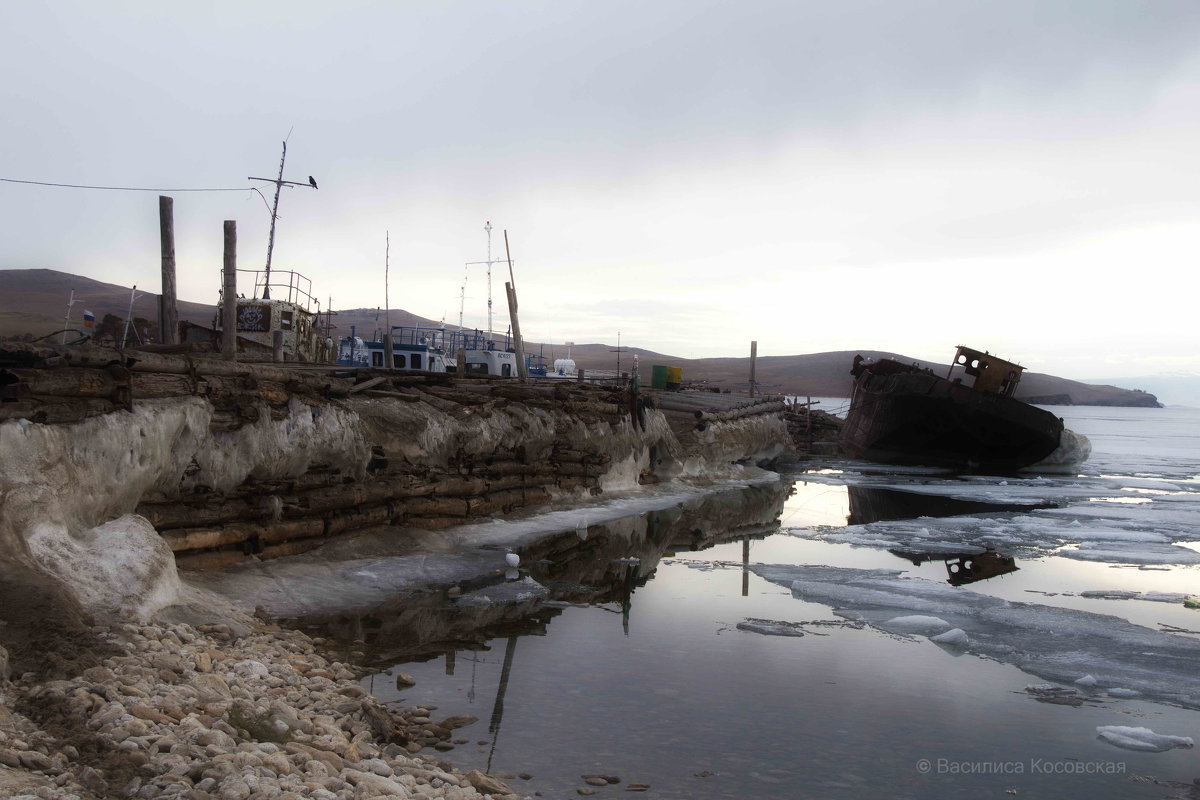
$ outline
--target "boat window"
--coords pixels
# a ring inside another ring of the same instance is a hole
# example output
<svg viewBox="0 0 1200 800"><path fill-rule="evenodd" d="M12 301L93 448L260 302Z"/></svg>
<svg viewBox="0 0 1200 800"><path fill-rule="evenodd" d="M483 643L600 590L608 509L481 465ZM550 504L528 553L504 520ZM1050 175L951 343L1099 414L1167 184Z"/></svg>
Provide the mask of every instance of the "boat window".
<svg viewBox="0 0 1200 800"><path fill-rule="evenodd" d="M501 376L508 377L512 375L512 365L505 362L502 366Z"/></svg>
<svg viewBox="0 0 1200 800"><path fill-rule="evenodd" d="M280 317L280 326L282 330L291 330L293 325L293 311L282 311Z"/></svg>
<svg viewBox="0 0 1200 800"><path fill-rule="evenodd" d="M383 352L372 352L372 366L383 366Z"/></svg>
<svg viewBox="0 0 1200 800"><path fill-rule="evenodd" d="M410 368L415 369L421 369L421 355L414 353L410 355Z"/></svg>

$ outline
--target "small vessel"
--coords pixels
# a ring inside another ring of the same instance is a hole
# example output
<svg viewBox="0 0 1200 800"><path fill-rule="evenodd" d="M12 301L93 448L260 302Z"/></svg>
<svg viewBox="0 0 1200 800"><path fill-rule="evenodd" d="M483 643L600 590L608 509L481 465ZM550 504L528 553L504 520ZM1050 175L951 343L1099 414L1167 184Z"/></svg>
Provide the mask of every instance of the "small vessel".
<svg viewBox="0 0 1200 800"><path fill-rule="evenodd" d="M254 291L251 297L237 296L234 334L239 357L251 361L269 361L273 358L277 338L284 361L327 363L333 358L333 342L328 333L329 311L322 311L318 300L312 294L311 281L298 272L278 269L272 271L240 270L254 275ZM187 344L219 350L225 329L223 304L219 302L211 328L184 321L180 323L180 340Z"/></svg>
<svg viewBox="0 0 1200 800"><path fill-rule="evenodd" d="M888 359L867 361L856 355L851 372L855 379L847 416L839 437L839 445L846 456L888 464L936 466L973 471L1012 471L1046 459L1059 445L1064 429L1062 420L1049 412L1013 398L1024 367L984 352L960 346L945 378L929 369ZM957 367L974 382L969 386L953 374Z"/></svg>
<svg viewBox="0 0 1200 800"><path fill-rule="evenodd" d="M391 326L393 357L392 368L399 370L443 373L456 371L457 363L455 358L447 352L447 331L443 328L428 328L405 326ZM385 345L377 335L376 340L368 342L357 336L352 325L351 335L339 340L337 364L343 366L370 367L381 368L385 366Z"/></svg>

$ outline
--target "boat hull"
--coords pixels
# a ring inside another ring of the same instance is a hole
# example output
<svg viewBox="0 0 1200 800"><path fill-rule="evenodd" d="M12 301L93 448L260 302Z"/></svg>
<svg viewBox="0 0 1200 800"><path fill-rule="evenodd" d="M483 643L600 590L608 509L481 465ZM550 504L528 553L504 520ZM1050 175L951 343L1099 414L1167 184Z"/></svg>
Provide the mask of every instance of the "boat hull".
<svg viewBox="0 0 1200 800"><path fill-rule="evenodd" d="M1011 471L1041 461L1058 447L1064 423L1051 413L1006 396L976 390L923 371L878 374L867 367L858 375L846 420L838 440L842 450L848 457L890 464L936 466L967 470Z"/></svg>

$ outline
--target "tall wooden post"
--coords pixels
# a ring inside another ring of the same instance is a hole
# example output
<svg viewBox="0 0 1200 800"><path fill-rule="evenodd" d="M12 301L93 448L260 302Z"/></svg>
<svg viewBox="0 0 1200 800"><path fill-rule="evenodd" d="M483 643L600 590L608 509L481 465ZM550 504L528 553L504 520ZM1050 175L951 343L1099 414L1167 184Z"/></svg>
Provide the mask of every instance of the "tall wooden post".
<svg viewBox="0 0 1200 800"><path fill-rule="evenodd" d="M236 248L237 244L236 221L227 219L224 224L223 295L222 318L222 357L226 360L237 361L237 301L236 276Z"/></svg>
<svg viewBox="0 0 1200 800"><path fill-rule="evenodd" d="M395 367L394 356L394 346L393 337L389 327L388 332L383 335L384 365L386 368L391 369Z"/></svg>
<svg viewBox="0 0 1200 800"><path fill-rule="evenodd" d="M510 312L510 318L513 334L513 339L516 352L517 368L519 380L523 382L527 380L528 375L523 350L523 342L519 326L517 300L515 290L511 282L506 282L505 286Z"/></svg>
<svg viewBox="0 0 1200 800"><path fill-rule="evenodd" d="M757 341L751 341L750 367L749 390L749 396L754 397L756 393L756 369L757 347Z"/></svg>
<svg viewBox="0 0 1200 800"><path fill-rule="evenodd" d="M176 262L173 217L173 198L159 195L160 236L161 250L161 292L159 300L159 322L160 341L168 345L178 344L178 321L176 291Z"/></svg>

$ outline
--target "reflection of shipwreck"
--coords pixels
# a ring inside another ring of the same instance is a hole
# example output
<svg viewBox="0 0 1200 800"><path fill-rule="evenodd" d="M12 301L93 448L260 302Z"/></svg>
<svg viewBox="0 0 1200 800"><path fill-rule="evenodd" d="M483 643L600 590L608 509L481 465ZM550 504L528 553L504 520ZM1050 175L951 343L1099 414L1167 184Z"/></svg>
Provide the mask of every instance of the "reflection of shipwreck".
<svg viewBox="0 0 1200 800"><path fill-rule="evenodd" d="M1004 575L1018 570L1013 557L1003 555L990 549L977 553L919 553L895 549L888 551L917 565L936 560L944 561L948 576L947 582L955 586L963 585Z"/></svg>
<svg viewBox="0 0 1200 800"><path fill-rule="evenodd" d="M959 346L947 377L936 376L931 370L886 359L870 362L857 355L851 371L855 378L848 412L838 442L848 457L891 464L935 466L974 470L1012 470L1031 465L1047 457L1058 447L1063 429L1062 420L1047 412L1013 398L1024 368L987 353ZM974 380L971 386L964 385L961 378L949 379L957 365Z"/></svg>
<svg viewBox="0 0 1200 800"><path fill-rule="evenodd" d="M921 517L947 517L983 514L993 512L1026 512L1054 506L1050 504L1027 504L997 503L978 500L966 500L940 495L871 487L848 485L849 524L855 525L886 521L915 519Z"/></svg>

